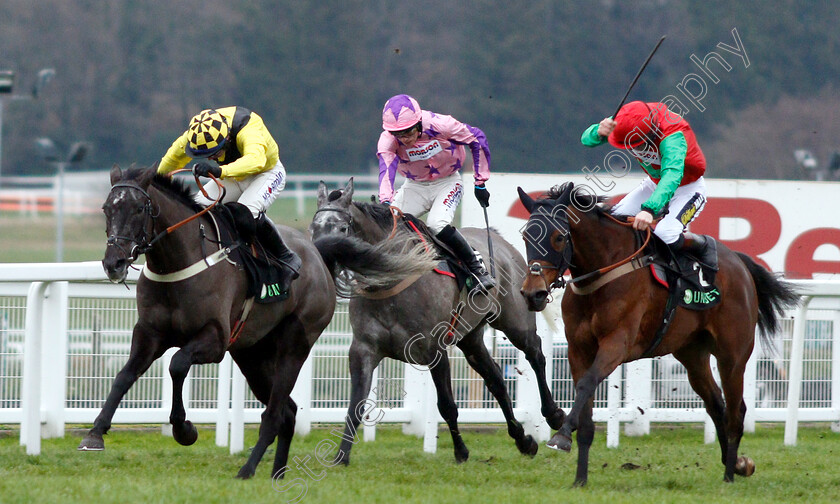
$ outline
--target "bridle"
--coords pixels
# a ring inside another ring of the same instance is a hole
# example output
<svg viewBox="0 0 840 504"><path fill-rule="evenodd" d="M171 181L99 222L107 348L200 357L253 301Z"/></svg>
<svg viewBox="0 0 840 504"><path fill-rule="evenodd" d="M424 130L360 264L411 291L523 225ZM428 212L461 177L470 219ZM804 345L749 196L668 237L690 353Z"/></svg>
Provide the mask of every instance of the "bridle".
<svg viewBox="0 0 840 504"><path fill-rule="evenodd" d="M348 227L345 233L346 235L350 234L353 227L353 217L350 211L346 210L342 208L328 207L322 207L324 208L317 209L315 213L316 217L320 212L335 212L343 215L347 217Z"/></svg>
<svg viewBox="0 0 840 504"><path fill-rule="evenodd" d="M567 280L562 276L561 267L565 270L567 266L555 265L545 265L538 263L536 258L530 261L529 268L529 274L541 277L549 293L556 288L563 288L568 284L579 293L586 294L592 292L602 285L623 274L644 265L645 261L640 261L639 256L649 244L651 237L651 228L647 227L645 239L641 246L629 256L622 260L600 269ZM567 232L564 236L563 241L565 243L564 254L561 260L562 265L571 265L572 248L571 233ZM632 218L626 221L619 219L605 212L603 215L618 224L627 227L632 226ZM542 271L547 269L558 270L557 277L550 285ZM577 289L575 285L588 280L595 282L585 288ZM618 270L623 266L630 264L631 262L633 267ZM615 272L614 276L606 274L611 272ZM570 257L566 258L567 252Z"/></svg>
<svg viewBox="0 0 840 504"><path fill-rule="evenodd" d="M139 242L134 238L113 234L107 237L107 247L117 246L130 262L134 262L137 258L150 250L157 241L189 222L198 218L208 212L220 202L225 197L225 188L215 176L207 174L220 187L219 197L208 206L195 214L167 228L150 238L156 227L156 220L160 213L160 209L153 210L153 201L148 192L136 183L132 181L117 182L113 184L109 193L109 198L114 189L125 188L139 191L146 200L143 210L145 217ZM136 243L128 253L116 240L132 241ZM195 175L196 182L202 193L209 199L209 196ZM184 171L190 171L187 169L175 170L171 175ZM151 226L147 225L151 220Z"/></svg>
<svg viewBox="0 0 840 504"><path fill-rule="evenodd" d="M118 247L131 262L135 261L139 256L147 252L161 236L160 234L151 239L149 239L155 228L156 224L156 220L160 213L160 209L154 212L151 196L141 187L133 182L118 182L113 184L108 198L116 188L127 188L137 191L145 197L146 201L143 208L143 212L145 217L142 229L142 233L139 241L134 237L123 236L115 234L108 236L107 241L107 247ZM136 243L130 251L126 251L122 246L118 244L118 240L122 240ZM151 220L151 226L148 225Z"/></svg>

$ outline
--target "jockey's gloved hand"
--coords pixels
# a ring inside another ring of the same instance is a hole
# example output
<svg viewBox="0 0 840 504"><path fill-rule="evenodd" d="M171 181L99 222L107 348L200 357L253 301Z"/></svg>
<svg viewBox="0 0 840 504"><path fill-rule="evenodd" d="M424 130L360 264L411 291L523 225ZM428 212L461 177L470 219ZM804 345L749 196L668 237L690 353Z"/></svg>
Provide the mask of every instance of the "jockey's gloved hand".
<svg viewBox="0 0 840 504"><path fill-rule="evenodd" d="M195 164L193 168L193 173L197 176L201 176L206 177L210 174L217 178L221 177L222 171L220 167L212 165L208 163L204 162L200 162Z"/></svg>
<svg viewBox="0 0 840 504"><path fill-rule="evenodd" d="M391 202L389 201L384 201L380 203L384 205L386 206L390 206L389 207L391 206Z"/></svg>
<svg viewBox="0 0 840 504"><path fill-rule="evenodd" d="M486 188L484 184L479 185L475 185L475 196L479 203L481 207L485 208L489 206L489 201L490 197L489 192Z"/></svg>

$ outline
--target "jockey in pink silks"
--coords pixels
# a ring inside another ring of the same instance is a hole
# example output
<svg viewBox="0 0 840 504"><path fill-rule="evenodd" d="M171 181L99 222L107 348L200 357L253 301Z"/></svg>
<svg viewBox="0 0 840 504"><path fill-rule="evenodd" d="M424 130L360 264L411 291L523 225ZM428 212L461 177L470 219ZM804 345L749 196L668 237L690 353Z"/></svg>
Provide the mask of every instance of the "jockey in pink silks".
<svg viewBox="0 0 840 504"><path fill-rule="evenodd" d="M482 207L489 206L489 193L484 184L489 177L490 153L485 134L479 129L459 121L450 116L422 110L415 98L402 94L394 96L387 101L382 112L383 130L378 141L377 154L379 165L379 199L381 203L392 205L404 212L419 216L428 213L427 224L430 230L466 264L476 279L478 287L486 291L494 287L496 282L486 269L480 256L451 223L464 192L460 172L466 157L465 145L470 148L473 164L476 197ZM398 171L407 179L395 193L394 182Z"/></svg>

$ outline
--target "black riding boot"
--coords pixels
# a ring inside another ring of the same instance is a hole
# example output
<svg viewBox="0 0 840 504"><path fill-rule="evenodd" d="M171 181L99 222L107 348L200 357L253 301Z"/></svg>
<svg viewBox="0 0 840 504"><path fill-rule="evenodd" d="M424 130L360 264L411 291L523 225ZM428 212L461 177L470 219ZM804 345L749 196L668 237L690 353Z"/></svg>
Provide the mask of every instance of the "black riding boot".
<svg viewBox="0 0 840 504"><path fill-rule="evenodd" d="M718 261L716 247L716 241L711 237L687 232L680 236L676 242L669 244L669 247L676 252L686 252L694 256L709 270L713 273L718 271ZM713 283L713 277L709 282Z"/></svg>
<svg viewBox="0 0 840 504"><path fill-rule="evenodd" d="M284 273L281 282L280 290L287 290L294 279L298 278L299 274L299 270L302 264L300 257L293 251L287 247L272 221L265 214L261 214L256 220L256 229L259 240L263 245L268 253L285 266L283 269Z"/></svg>
<svg viewBox="0 0 840 504"><path fill-rule="evenodd" d="M495 287L496 283L495 279L488 273L483 263L480 259L480 255L475 251L461 234L452 225L446 225L436 236L454 252L460 260L464 262L477 281L477 286L486 292Z"/></svg>

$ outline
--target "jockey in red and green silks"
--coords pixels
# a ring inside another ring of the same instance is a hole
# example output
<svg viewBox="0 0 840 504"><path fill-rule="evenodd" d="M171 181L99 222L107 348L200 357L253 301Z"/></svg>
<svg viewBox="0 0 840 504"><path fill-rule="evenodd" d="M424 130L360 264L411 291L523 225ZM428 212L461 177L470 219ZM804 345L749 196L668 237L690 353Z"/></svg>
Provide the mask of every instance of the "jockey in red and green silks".
<svg viewBox="0 0 840 504"><path fill-rule="evenodd" d="M689 223L699 216L706 202L706 191L704 177L706 161L689 123L662 103L635 101L623 106L614 119L608 117L586 129L581 138L581 143L590 148L609 142L612 146L629 151L638 161L648 176L640 185L625 196L611 209L614 214L634 216L633 227L642 231L650 227L655 217L663 217L655 226L654 233L676 250L685 250L695 253L701 261L715 267L713 239L685 232Z"/></svg>

